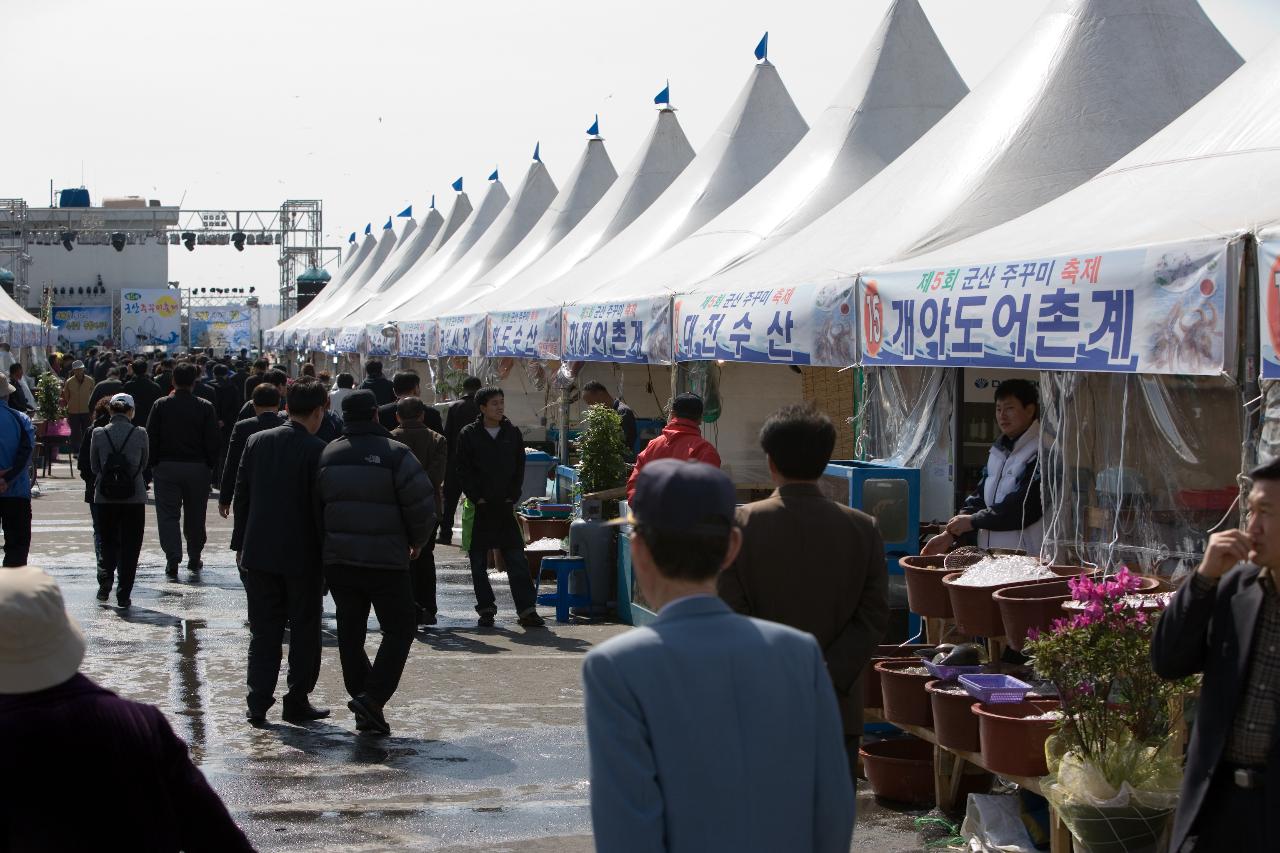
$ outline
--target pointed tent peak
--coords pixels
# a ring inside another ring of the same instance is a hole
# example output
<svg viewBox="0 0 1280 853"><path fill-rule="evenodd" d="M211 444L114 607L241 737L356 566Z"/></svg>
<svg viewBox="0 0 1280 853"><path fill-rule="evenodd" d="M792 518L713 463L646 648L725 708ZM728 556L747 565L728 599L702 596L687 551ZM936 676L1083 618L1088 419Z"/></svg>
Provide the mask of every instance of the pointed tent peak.
<svg viewBox="0 0 1280 853"><path fill-rule="evenodd" d="M431 197L429 208L431 210L436 210L436 197L434 192Z"/></svg>
<svg viewBox="0 0 1280 853"><path fill-rule="evenodd" d="M451 184L452 189L459 193L463 192L463 177L460 177Z"/></svg>
<svg viewBox="0 0 1280 853"><path fill-rule="evenodd" d="M391 230L393 227L393 217L389 216L386 222L383 227L383 230Z"/></svg>
<svg viewBox="0 0 1280 853"><path fill-rule="evenodd" d="M397 213L397 217L402 218L412 218L413 215L412 210L412 205L409 205L398 214Z"/></svg>
<svg viewBox="0 0 1280 853"><path fill-rule="evenodd" d="M353 231L349 237L349 243L354 244L357 242L357 232Z"/></svg>
<svg viewBox="0 0 1280 853"><path fill-rule="evenodd" d="M918 0L893 0L870 43L832 108L862 104L862 109L938 104L953 105L963 98L969 91ZM913 86L904 85L904 81L915 81Z"/></svg>
<svg viewBox="0 0 1280 853"><path fill-rule="evenodd" d="M592 137L599 137L599 119L598 114L595 114L593 124L587 129L586 133Z"/></svg>
<svg viewBox="0 0 1280 853"><path fill-rule="evenodd" d="M769 34L766 30L754 51L754 55L757 60L764 62L768 62L768 44Z"/></svg>
<svg viewBox="0 0 1280 853"><path fill-rule="evenodd" d="M371 221L369 224L368 222L364 231L364 235L371 235L372 231Z"/></svg>
<svg viewBox="0 0 1280 853"><path fill-rule="evenodd" d="M492 182L497 182L499 179L499 171L496 167L493 172L489 175L488 180Z"/></svg>

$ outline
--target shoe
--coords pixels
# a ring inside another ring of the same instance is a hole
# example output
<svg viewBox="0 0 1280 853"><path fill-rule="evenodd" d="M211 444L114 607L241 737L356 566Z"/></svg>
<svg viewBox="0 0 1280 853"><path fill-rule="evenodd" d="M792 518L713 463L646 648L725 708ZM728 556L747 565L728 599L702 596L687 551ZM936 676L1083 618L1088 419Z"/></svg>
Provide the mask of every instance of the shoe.
<svg viewBox="0 0 1280 853"><path fill-rule="evenodd" d="M347 705L356 717L358 731L382 735L389 735L391 731L379 705L362 693L361 695L351 699Z"/></svg>
<svg viewBox="0 0 1280 853"><path fill-rule="evenodd" d="M174 579L178 578L179 565L176 563L168 563L165 572L167 578Z"/></svg>
<svg viewBox="0 0 1280 853"><path fill-rule="evenodd" d="M314 706L306 699L296 702L285 699L281 716L284 721L299 725L330 717L330 708L318 708Z"/></svg>
<svg viewBox="0 0 1280 853"><path fill-rule="evenodd" d="M438 544L445 545L451 545L452 541L451 531L442 530L438 535L436 540Z"/></svg>
<svg viewBox="0 0 1280 853"><path fill-rule="evenodd" d="M203 569L203 563L199 560L191 560L188 564L187 568L190 573L197 574Z"/></svg>
<svg viewBox="0 0 1280 853"><path fill-rule="evenodd" d="M427 627L437 625L437 616L434 614L423 614L420 619L420 625Z"/></svg>
<svg viewBox="0 0 1280 853"><path fill-rule="evenodd" d="M111 587L99 587L99 588L96 594L96 599L101 602L107 602L109 599L111 591Z"/></svg>
<svg viewBox="0 0 1280 853"><path fill-rule="evenodd" d="M266 725L266 716L265 711L256 711L248 708L245 715L248 723L255 728L260 728Z"/></svg>
<svg viewBox="0 0 1280 853"><path fill-rule="evenodd" d="M518 616L518 624L523 627L544 627L546 623L544 619L533 609L531 608Z"/></svg>
<svg viewBox="0 0 1280 853"><path fill-rule="evenodd" d="M123 609L131 607L131 598L127 595L118 595L117 600L118 606Z"/></svg>
<svg viewBox="0 0 1280 853"><path fill-rule="evenodd" d="M495 624L496 613L486 612L480 612L478 619L478 627L493 627Z"/></svg>

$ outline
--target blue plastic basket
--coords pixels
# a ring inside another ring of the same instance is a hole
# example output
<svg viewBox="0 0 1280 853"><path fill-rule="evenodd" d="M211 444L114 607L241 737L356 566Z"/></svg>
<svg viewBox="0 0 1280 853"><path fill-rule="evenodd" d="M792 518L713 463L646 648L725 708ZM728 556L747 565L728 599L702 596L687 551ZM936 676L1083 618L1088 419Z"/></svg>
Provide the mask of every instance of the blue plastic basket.
<svg viewBox="0 0 1280 853"><path fill-rule="evenodd" d="M994 704L1018 703L1024 701L1026 695L1031 689L1030 685L1018 679L1002 674L973 674L969 675L961 675L958 680L960 684L969 694L983 703Z"/></svg>
<svg viewBox="0 0 1280 853"><path fill-rule="evenodd" d="M982 673L983 669L982 665L968 666L948 666L936 664L926 659L922 659L922 664L934 677L946 681L953 681L962 675Z"/></svg>

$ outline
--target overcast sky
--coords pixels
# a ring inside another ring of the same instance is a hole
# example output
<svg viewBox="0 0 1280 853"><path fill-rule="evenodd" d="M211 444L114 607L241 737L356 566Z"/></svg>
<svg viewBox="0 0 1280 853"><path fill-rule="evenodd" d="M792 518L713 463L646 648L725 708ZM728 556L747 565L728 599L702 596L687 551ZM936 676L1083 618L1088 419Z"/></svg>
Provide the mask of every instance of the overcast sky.
<svg viewBox="0 0 1280 853"><path fill-rule="evenodd" d="M698 0L635 2L338 2L331 0L230 0L198 5L161 0L0 0L0 30L4 31L5 132L0 154L0 197L22 196L32 205L48 204L49 189L86 184L95 197L135 194L190 208L275 208L287 198L322 198L328 244L337 245L372 221L375 229L408 204L421 216L434 193L446 213L459 174L476 205L495 166L513 193L538 141L550 173L561 184L579 155L595 112L616 168L624 169L653 122L652 98L670 78L673 104L691 142L699 151L751 72L753 49L763 31L770 31L770 57L810 124L846 77L889 4L889 0ZM919 0L971 89L999 62L1051 0ZM256 285L274 298L277 272L274 248L198 247L195 253L171 249L170 278L206 286ZM1247 60L1280 37L1280 3L1275 0L1201 0L1208 14Z"/></svg>

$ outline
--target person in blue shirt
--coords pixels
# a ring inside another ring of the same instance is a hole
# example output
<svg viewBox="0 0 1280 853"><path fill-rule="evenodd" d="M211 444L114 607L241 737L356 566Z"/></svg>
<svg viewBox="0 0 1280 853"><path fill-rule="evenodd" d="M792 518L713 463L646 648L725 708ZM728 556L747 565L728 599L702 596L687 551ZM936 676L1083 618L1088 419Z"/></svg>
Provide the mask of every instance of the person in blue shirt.
<svg viewBox="0 0 1280 853"><path fill-rule="evenodd" d="M31 494L30 461L35 441L33 424L26 414L7 405L0 404L0 523L4 536L4 567L17 567L27 565L31 539ZM0 398L6 403L13 389L6 377L0 376Z"/></svg>

